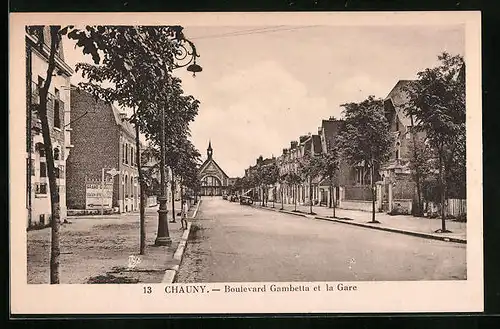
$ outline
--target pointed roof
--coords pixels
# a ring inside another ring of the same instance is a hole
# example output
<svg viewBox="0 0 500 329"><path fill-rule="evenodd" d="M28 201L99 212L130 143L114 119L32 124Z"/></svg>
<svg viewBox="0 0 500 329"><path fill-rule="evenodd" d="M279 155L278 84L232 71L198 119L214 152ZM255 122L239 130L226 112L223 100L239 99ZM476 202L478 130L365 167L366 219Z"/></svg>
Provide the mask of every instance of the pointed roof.
<svg viewBox="0 0 500 329"><path fill-rule="evenodd" d="M205 160L205 161L201 166L199 170L199 173L201 173L207 168L209 164L213 164L226 178L230 178L229 177L222 169L213 158L209 158Z"/></svg>
<svg viewBox="0 0 500 329"><path fill-rule="evenodd" d="M314 154L317 154L322 152L321 139L319 135L312 135L312 139L313 147Z"/></svg>
<svg viewBox="0 0 500 329"><path fill-rule="evenodd" d="M404 113L403 106L409 101L409 97L405 89L407 86L418 83L416 80L399 80L387 96L384 101L390 101L392 104L397 114L399 119L403 125L407 127L412 125L410 117Z"/></svg>
<svg viewBox="0 0 500 329"><path fill-rule="evenodd" d="M211 141L212 140L209 140L209 144L207 150L212 150Z"/></svg>
<svg viewBox="0 0 500 329"><path fill-rule="evenodd" d="M327 148L331 146L333 144L341 129L343 122L340 120L328 119L330 120L322 120L322 127L324 131L324 135L326 140Z"/></svg>

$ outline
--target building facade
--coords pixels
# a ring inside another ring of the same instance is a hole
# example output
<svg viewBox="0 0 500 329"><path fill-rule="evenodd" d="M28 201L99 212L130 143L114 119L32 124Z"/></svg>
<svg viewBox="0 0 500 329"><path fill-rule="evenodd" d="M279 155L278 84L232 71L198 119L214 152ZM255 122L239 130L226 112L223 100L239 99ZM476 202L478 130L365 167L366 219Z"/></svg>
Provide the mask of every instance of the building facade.
<svg viewBox="0 0 500 329"><path fill-rule="evenodd" d="M51 219L50 191L47 173L46 156L42 134L41 125L37 108L40 102L39 91L46 79L51 40L49 26L43 29L42 35L38 35L31 28L27 27L25 36L26 56L26 118L27 128L26 132L27 140L26 150L27 180L26 206L28 215L27 220L28 227L48 224ZM73 72L71 68L65 63L62 45L54 56L56 65L49 90L47 104L47 113L55 165L57 185L59 189L60 201L60 217L63 221L67 215L66 198L66 162L72 148L70 136L71 132L70 121L70 78Z"/></svg>
<svg viewBox="0 0 500 329"><path fill-rule="evenodd" d="M405 113L404 109L409 99L405 88L417 82L413 80L399 80L384 100L384 108L386 117L390 125L390 131L394 136L394 145L388 162L382 166L380 171L382 178L380 207L385 211L390 211L396 206L409 213L412 213L412 208L416 198L416 184L413 180L411 174L410 163L412 159L411 149L415 140L423 140L425 135L424 132L418 132L414 129L415 123L413 119Z"/></svg>
<svg viewBox="0 0 500 329"><path fill-rule="evenodd" d="M210 141L207 150L207 158L201 166L199 170L199 177L201 184L200 196L220 196L227 193L229 184L229 177L221 168L213 158L213 150Z"/></svg>
<svg viewBox="0 0 500 329"><path fill-rule="evenodd" d="M72 142L74 146L67 165L67 201L69 209L80 210L89 210L106 208L106 211L127 212L138 210L140 201L135 136L135 132L125 113L121 112L114 106L96 98L84 91L74 89L71 93L71 106L73 110L74 123L72 125ZM111 204L101 205L99 201L89 203L90 198L89 187L93 185L97 188L104 182L112 186Z"/></svg>

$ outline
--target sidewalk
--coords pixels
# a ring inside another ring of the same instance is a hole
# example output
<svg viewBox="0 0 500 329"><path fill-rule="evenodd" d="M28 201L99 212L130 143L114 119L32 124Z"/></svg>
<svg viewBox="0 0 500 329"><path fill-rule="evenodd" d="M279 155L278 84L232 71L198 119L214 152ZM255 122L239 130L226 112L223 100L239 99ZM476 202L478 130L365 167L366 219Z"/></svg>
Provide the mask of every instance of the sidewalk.
<svg viewBox="0 0 500 329"><path fill-rule="evenodd" d="M154 246L157 231L158 215L158 206L146 208L146 244L145 255L139 255L140 241L139 212L105 216L86 216L68 217L70 224L62 224L60 231L60 283L65 284L80 284L93 282L100 283L160 283L167 269L175 263L174 254L184 231L181 229L180 218L176 218L177 223L168 223L169 233L173 243L169 246ZM27 257L28 283L38 284L49 283L50 243L50 228L27 232ZM194 213L196 207L191 207L189 217ZM169 208L168 221L173 217Z"/></svg>
<svg viewBox="0 0 500 329"><path fill-rule="evenodd" d="M296 208L293 204L284 204L284 212L324 220L328 220L348 224L370 228L406 234L428 238L455 242L466 243L466 223L457 222L452 220L446 220L446 228L453 233L435 233L435 231L441 228L441 219L437 218L432 219L428 218L403 215L392 216L385 213L376 213L376 218L381 224L366 223L371 220L371 212L348 210L336 208L335 212L336 218L332 218L333 212L332 208L313 206L313 212L317 215L309 215L310 207L308 206L297 205L297 209L298 213L292 211ZM274 210L278 211L281 207L281 203L276 203ZM264 208L273 210L272 206L272 202L268 202L268 206ZM261 207L259 202L255 202L254 206Z"/></svg>

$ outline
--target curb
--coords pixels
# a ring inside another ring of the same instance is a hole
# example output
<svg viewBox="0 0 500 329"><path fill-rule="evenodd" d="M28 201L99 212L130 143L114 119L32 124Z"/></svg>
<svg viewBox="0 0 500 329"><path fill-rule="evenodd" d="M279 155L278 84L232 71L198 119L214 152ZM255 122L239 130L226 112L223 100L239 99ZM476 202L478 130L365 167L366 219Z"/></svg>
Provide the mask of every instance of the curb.
<svg viewBox="0 0 500 329"><path fill-rule="evenodd" d="M188 222L187 229L184 231L178 246L174 254L173 259L177 261L173 267L166 270L163 278L161 283L173 283L178 272L180 263L181 263L182 259L187 243L191 228L191 224L192 223Z"/></svg>
<svg viewBox="0 0 500 329"><path fill-rule="evenodd" d="M195 210L192 217L191 217L192 219L196 218L200 205L202 202L201 198L200 201L199 199Z"/></svg>
<svg viewBox="0 0 500 329"><path fill-rule="evenodd" d="M314 216L315 219L328 221L356 226L361 227L390 232L395 233L403 234L412 236L424 238L444 241L448 242L452 242L466 244L468 240L459 238L442 236L438 236L431 234L413 231L404 230L386 227L379 227L360 223L343 221L338 219L330 218L319 216Z"/></svg>
<svg viewBox="0 0 500 329"><path fill-rule="evenodd" d="M161 283L168 283L170 284L174 282L177 274L179 270L179 266L182 260L188 240L191 228L192 223L188 222L186 231L184 231L178 246L174 254L173 259L177 261L177 265L174 265L173 267L166 270L163 278ZM191 219L196 218L202 200L199 200L196 207L195 211L191 217Z"/></svg>
<svg viewBox="0 0 500 329"><path fill-rule="evenodd" d="M305 213L300 212L296 212L285 210L281 210L277 208L272 208L257 206L252 206L255 208L260 209L277 212L288 214L296 216L314 219L315 218L314 215L310 215Z"/></svg>
<svg viewBox="0 0 500 329"><path fill-rule="evenodd" d="M431 234L419 232L398 229L386 227L380 227L353 222L344 221L339 219L330 218L319 216L308 215L303 213L297 213L285 210L278 210L270 208L262 207L258 206L254 206L255 208L278 212L309 218L351 225L361 227L384 231L395 233L403 234L417 237L438 240L448 242L453 242L457 243L466 244L468 240L459 238L442 236L438 236Z"/></svg>

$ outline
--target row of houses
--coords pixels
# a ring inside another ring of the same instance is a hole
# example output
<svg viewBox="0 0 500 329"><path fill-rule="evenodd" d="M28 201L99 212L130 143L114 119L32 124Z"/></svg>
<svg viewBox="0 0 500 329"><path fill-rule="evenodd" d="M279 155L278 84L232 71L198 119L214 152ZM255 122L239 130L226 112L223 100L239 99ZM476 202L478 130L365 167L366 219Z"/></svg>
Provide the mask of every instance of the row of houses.
<svg viewBox="0 0 500 329"><path fill-rule="evenodd" d="M407 100L405 86L414 82L411 80L400 80L395 85L384 100L384 107L386 116L390 125L390 130L395 138L393 147L389 161L375 171L374 177L376 184L376 206L379 211L390 212L396 209L400 213L406 213L411 214L416 200L416 184L412 179L410 168L412 134L423 134L412 130L413 124L412 119L403 112L403 106ZM340 166L334 183L335 187L331 189L329 181L317 177L296 186L284 183L278 183L265 193L269 199L277 202L292 203L296 200L298 204L307 205L311 203L315 205L332 207L334 202L337 207L346 209L371 211L372 207L371 172L362 164L352 165L341 159ZM280 176L289 172L297 172L298 160L305 156L317 156L327 152L336 141L342 128L343 121L331 117L322 121L315 134L309 133L301 136L296 140L291 141L289 147L283 148L281 156L264 159L257 159L257 164L263 165L274 162L278 165ZM256 198L261 199L263 192L255 188L254 194ZM251 167L246 170L246 174L250 171ZM310 197L310 187L312 192Z"/></svg>
<svg viewBox="0 0 500 329"><path fill-rule="evenodd" d="M63 47L59 47L56 57L56 67L48 95L48 118L61 206L61 220L65 219L68 214L91 213L129 212L139 210L139 201L138 166L136 153L135 132L128 120L126 113L119 111L116 107L80 90L69 82L74 70L65 62ZM28 227L47 225L51 220L50 193L47 174L46 155L37 107L39 103L39 92L47 72L50 40L50 27L46 27L42 36L35 35L28 27L25 34L26 56L26 132L27 139L26 152L26 203ZM41 44L39 38L43 39Z"/></svg>

